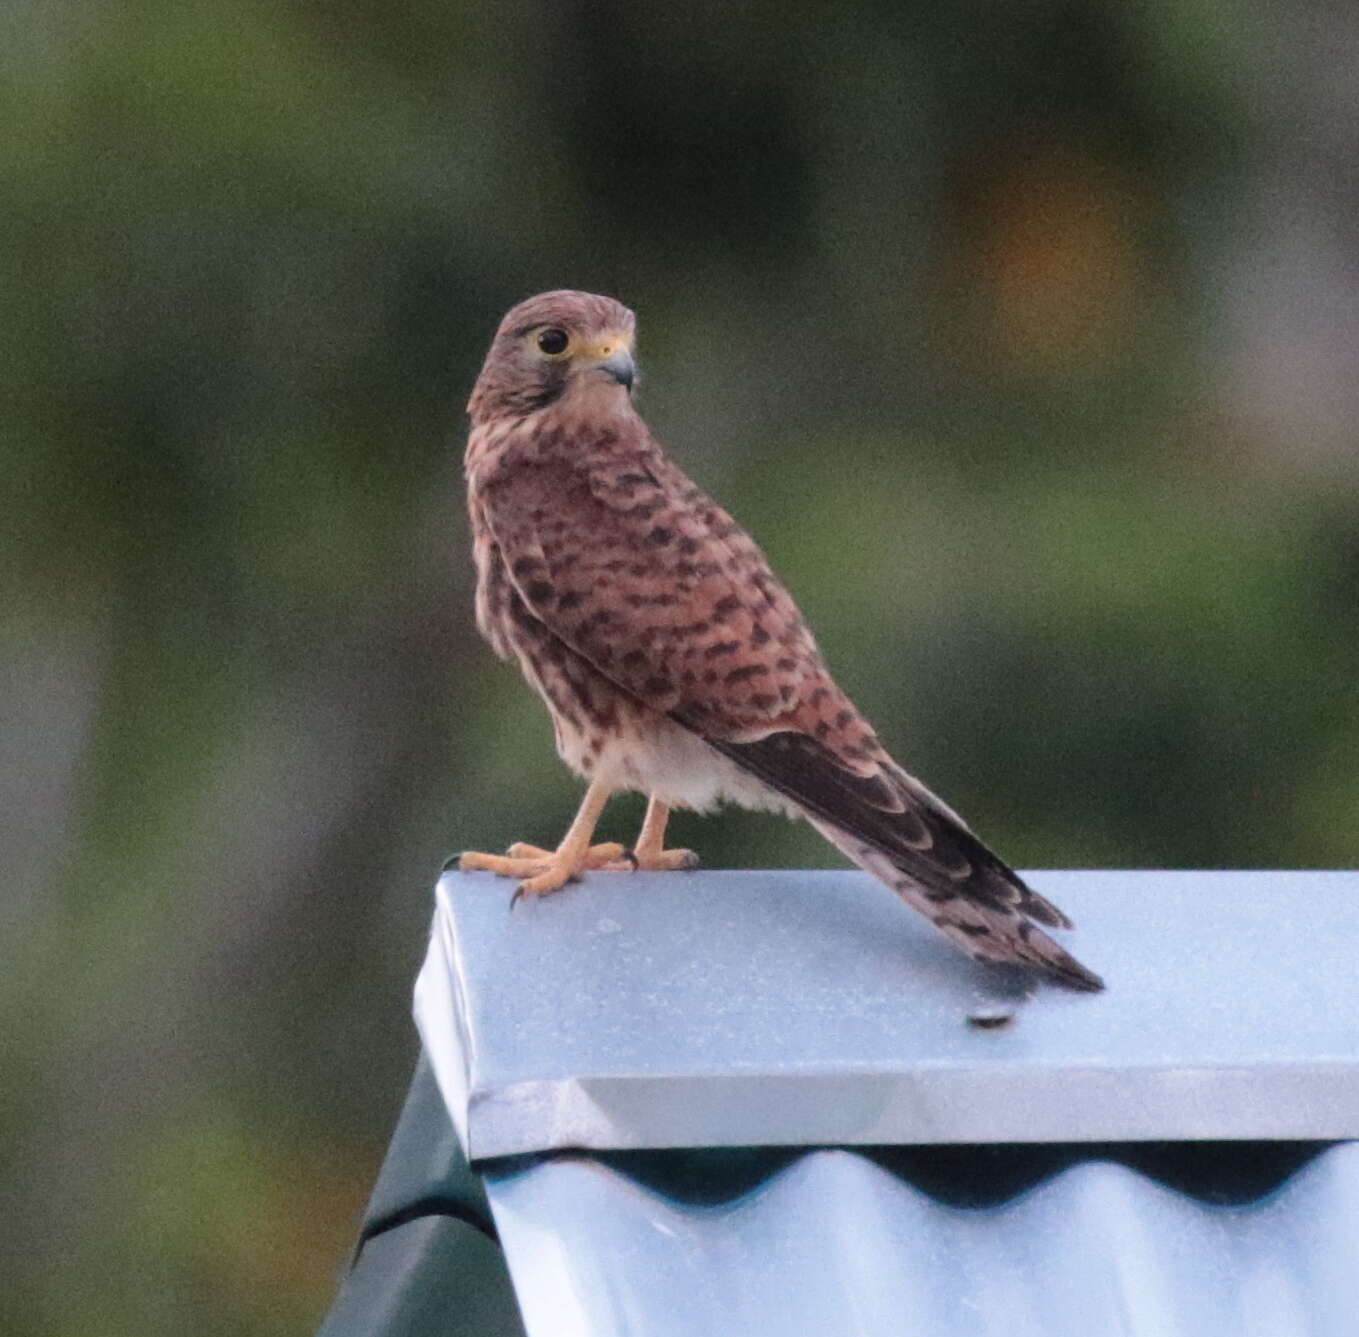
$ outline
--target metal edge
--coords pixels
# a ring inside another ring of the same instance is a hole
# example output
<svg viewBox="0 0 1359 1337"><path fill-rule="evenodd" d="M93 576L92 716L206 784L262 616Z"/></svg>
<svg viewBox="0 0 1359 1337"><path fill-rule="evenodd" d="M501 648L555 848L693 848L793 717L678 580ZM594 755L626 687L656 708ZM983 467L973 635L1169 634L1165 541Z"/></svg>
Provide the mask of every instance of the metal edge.
<svg viewBox="0 0 1359 1337"><path fill-rule="evenodd" d="M1338 1141L1359 1138L1359 1071L1339 1063L1275 1069L1192 1070L1170 1067L1133 1073L1093 1068L1039 1070L1015 1065L953 1071L933 1067L917 1081L909 1074L778 1074L668 1078L587 1077L518 1083L498 1090L471 1090L466 1115L469 1157L474 1160L564 1149L633 1150L694 1146L942 1144L1244 1140ZM695 1080L703 1083L703 1100L696 1100Z"/></svg>
<svg viewBox="0 0 1359 1337"><path fill-rule="evenodd" d="M429 946L414 986L412 1008L414 1020L464 1155L471 1159L470 1121L472 1054L466 1023L466 1009L459 985L456 938L451 910L441 881L436 891Z"/></svg>

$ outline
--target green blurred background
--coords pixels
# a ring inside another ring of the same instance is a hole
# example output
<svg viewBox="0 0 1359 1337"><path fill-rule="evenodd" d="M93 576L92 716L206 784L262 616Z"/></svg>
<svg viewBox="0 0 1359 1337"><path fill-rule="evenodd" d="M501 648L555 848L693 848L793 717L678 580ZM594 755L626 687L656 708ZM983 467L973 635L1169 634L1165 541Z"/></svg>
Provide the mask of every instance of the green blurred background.
<svg viewBox="0 0 1359 1337"><path fill-rule="evenodd" d="M329 1301L417 1051L407 1006L440 862L459 848L556 839L578 800L540 705L475 637L461 489L462 404L503 309L547 286L606 290L639 311L644 412L680 461L754 530L799 597L842 681L906 761L1020 866L1343 866L1358 857L1359 292L1357 11L1339 0L962 3L457 3L452 0L14 0L0 17L4 433L0 574L5 594L1 890L0 1331L18 1336L306 1333ZM675 825L715 865L835 865L837 857L804 828L736 813ZM626 837L641 805L626 800L603 829Z"/></svg>

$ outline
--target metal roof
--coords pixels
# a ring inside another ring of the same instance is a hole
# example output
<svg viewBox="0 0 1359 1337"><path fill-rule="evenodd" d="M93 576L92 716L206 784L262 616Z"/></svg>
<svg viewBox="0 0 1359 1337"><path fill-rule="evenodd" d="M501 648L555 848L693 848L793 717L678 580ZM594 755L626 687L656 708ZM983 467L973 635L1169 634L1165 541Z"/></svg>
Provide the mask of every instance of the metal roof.
<svg viewBox="0 0 1359 1337"><path fill-rule="evenodd" d="M472 1159L555 1149L910 1143L1121 1141L1152 1139L1334 1139L1359 1136L1359 874L1316 872L1037 872L1025 876L1078 921L1077 952L1110 981L1107 994L1079 996L1049 987L1025 999L1014 975L970 963L876 882L857 872L701 872L588 876L577 887L509 910L512 885L487 874L447 874L438 885L430 953L417 986L416 1018L455 1126ZM967 1016L999 1007L1014 1009L1015 1022L996 1030L968 1026Z"/></svg>
<svg viewBox="0 0 1359 1337"><path fill-rule="evenodd" d="M1248 1142L886 1147L868 1149L740 1148L534 1155L486 1163L470 1172L427 1062L422 1060L368 1210L356 1260L321 1337L526 1337L777 1333L781 1337L1068 1337L1352 1337L1359 1308L1359 1144Z"/></svg>
<svg viewBox="0 0 1359 1337"><path fill-rule="evenodd" d="M762 1334L821 1337L1354 1337L1359 1306L1359 1143L1329 1144L1359 1134L1359 875L1316 873L1063 872L1027 875L1080 922L1079 954L1111 982L1104 996L1023 990L1015 976L969 963L869 878L850 872L591 876L568 892L509 910L511 886L483 875L444 877L415 1009L427 1050L326 1337L519 1336L572 1337ZM1009 1009L1010 1025L978 1030L968 1016Z"/></svg>

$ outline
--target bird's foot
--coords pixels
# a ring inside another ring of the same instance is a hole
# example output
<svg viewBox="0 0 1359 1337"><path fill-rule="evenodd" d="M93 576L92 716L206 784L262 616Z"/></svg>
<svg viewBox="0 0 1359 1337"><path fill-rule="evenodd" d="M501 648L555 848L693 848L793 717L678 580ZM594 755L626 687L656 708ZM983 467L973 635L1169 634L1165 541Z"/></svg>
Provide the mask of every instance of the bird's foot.
<svg viewBox="0 0 1359 1337"><path fill-rule="evenodd" d="M583 869L606 871L668 871L691 870L700 866L700 859L694 852L686 849L659 849L647 850L641 847L629 850L616 843L593 845L587 852ZM544 861L553 859L557 853L529 844L520 842L509 847L507 854L508 858ZM480 859L499 859L503 856L473 856ZM511 873L505 875L526 876L521 873Z"/></svg>
<svg viewBox="0 0 1359 1337"><path fill-rule="evenodd" d="M516 843L503 855L467 851L458 858L458 866L461 871L487 870L498 875L523 879L515 895L543 895L557 890L587 870L616 866L624 855L624 847L615 843L599 844L576 852L566 847L553 851L523 843Z"/></svg>
<svg viewBox="0 0 1359 1337"><path fill-rule="evenodd" d="M577 871L610 869L619 866L620 860L626 859L626 851L622 845L612 842L589 846L579 864ZM522 842L517 842L506 851L509 858L537 862L548 862L564 857L564 850L553 851ZM522 876L526 874L510 874Z"/></svg>

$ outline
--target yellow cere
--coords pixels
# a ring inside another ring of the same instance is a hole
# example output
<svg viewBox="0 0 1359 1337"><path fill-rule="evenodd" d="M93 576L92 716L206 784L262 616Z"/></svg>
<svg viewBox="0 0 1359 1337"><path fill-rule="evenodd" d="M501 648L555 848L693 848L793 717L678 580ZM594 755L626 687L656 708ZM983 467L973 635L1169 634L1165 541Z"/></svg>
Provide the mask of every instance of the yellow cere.
<svg viewBox="0 0 1359 1337"><path fill-rule="evenodd" d="M625 331L609 331L595 341L581 345L580 352L585 356L593 360L605 360L621 349L631 351L631 339Z"/></svg>

